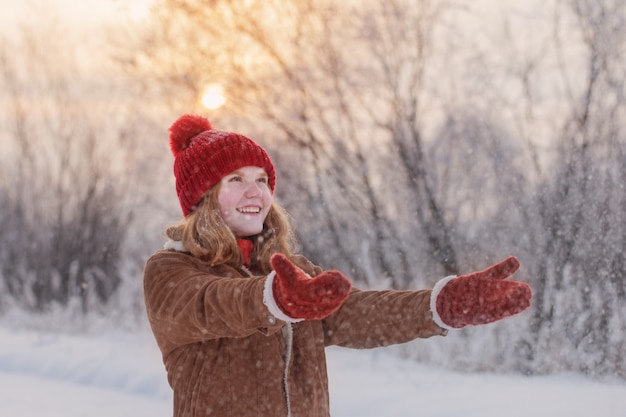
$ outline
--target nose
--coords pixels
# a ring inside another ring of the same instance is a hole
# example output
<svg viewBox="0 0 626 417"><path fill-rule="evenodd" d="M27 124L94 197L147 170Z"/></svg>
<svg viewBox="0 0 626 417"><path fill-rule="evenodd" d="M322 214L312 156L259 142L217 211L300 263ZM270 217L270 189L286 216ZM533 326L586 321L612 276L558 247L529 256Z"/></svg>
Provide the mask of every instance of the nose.
<svg viewBox="0 0 626 417"><path fill-rule="evenodd" d="M245 191L245 196L249 198L261 196L261 189L259 185L256 181L254 181L249 183Z"/></svg>

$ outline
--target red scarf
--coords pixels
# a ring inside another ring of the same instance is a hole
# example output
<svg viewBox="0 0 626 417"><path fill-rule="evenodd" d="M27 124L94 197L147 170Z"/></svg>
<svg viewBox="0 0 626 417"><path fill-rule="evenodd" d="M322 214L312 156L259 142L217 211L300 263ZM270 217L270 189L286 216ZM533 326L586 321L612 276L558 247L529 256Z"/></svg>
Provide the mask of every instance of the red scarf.
<svg viewBox="0 0 626 417"><path fill-rule="evenodd" d="M243 264L247 269L250 265L251 256L252 254L254 245L252 241L247 239L237 238L237 242L242 254L243 260Z"/></svg>

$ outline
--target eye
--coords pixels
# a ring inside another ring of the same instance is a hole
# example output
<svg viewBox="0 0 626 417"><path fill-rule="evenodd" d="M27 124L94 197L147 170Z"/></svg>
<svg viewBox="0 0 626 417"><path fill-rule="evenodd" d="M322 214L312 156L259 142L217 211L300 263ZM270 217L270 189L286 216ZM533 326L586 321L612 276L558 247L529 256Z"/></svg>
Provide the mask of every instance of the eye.
<svg viewBox="0 0 626 417"><path fill-rule="evenodd" d="M242 177L237 175L234 175L228 179L228 182L242 182Z"/></svg>
<svg viewBox="0 0 626 417"><path fill-rule="evenodd" d="M264 184L268 184L268 178L266 177L261 177L257 179L257 182Z"/></svg>

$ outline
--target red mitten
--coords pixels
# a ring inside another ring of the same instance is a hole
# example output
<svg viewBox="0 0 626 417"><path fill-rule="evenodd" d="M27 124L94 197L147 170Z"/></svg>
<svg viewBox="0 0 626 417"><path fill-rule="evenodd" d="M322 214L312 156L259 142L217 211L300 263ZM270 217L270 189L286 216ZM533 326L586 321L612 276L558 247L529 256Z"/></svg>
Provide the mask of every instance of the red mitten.
<svg viewBox="0 0 626 417"><path fill-rule="evenodd" d="M519 313L529 307L532 294L530 286L522 282L505 280L519 270L520 262L514 257L510 257L482 271L466 275L449 277L438 282L433 289L431 297L431 309L435 323L444 328L460 328L470 325L479 325L494 322Z"/></svg>
<svg viewBox="0 0 626 417"><path fill-rule="evenodd" d="M274 254L269 261L275 272L271 284L271 296L273 302L265 300L271 312L274 303L291 321L298 321L298 319L313 320L323 319L339 309L350 293L351 283L341 272L333 270L326 271L314 277L309 276L282 254ZM266 290L265 298L269 298ZM279 318L283 317L279 314L275 314Z"/></svg>

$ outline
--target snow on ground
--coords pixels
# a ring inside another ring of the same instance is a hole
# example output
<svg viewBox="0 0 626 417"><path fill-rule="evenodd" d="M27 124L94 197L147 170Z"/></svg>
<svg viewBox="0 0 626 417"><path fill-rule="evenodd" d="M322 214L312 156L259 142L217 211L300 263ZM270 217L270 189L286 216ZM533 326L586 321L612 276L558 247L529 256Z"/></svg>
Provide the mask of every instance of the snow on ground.
<svg viewBox="0 0 626 417"><path fill-rule="evenodd" d="M446 371L394 357L383 349L364 351L330 348L328 352L332 412L334 417L526 417L530 416L569 417L626 417L626 383L598 383L577 375L562 375L546 377L528 377L485 374L463 374ZM148 331L109 331L99 335L62 334L42 331L22 330L0 326L0 416L23 417L45 416L50 417L171 417L171 395L157 348Z"/></svg>

